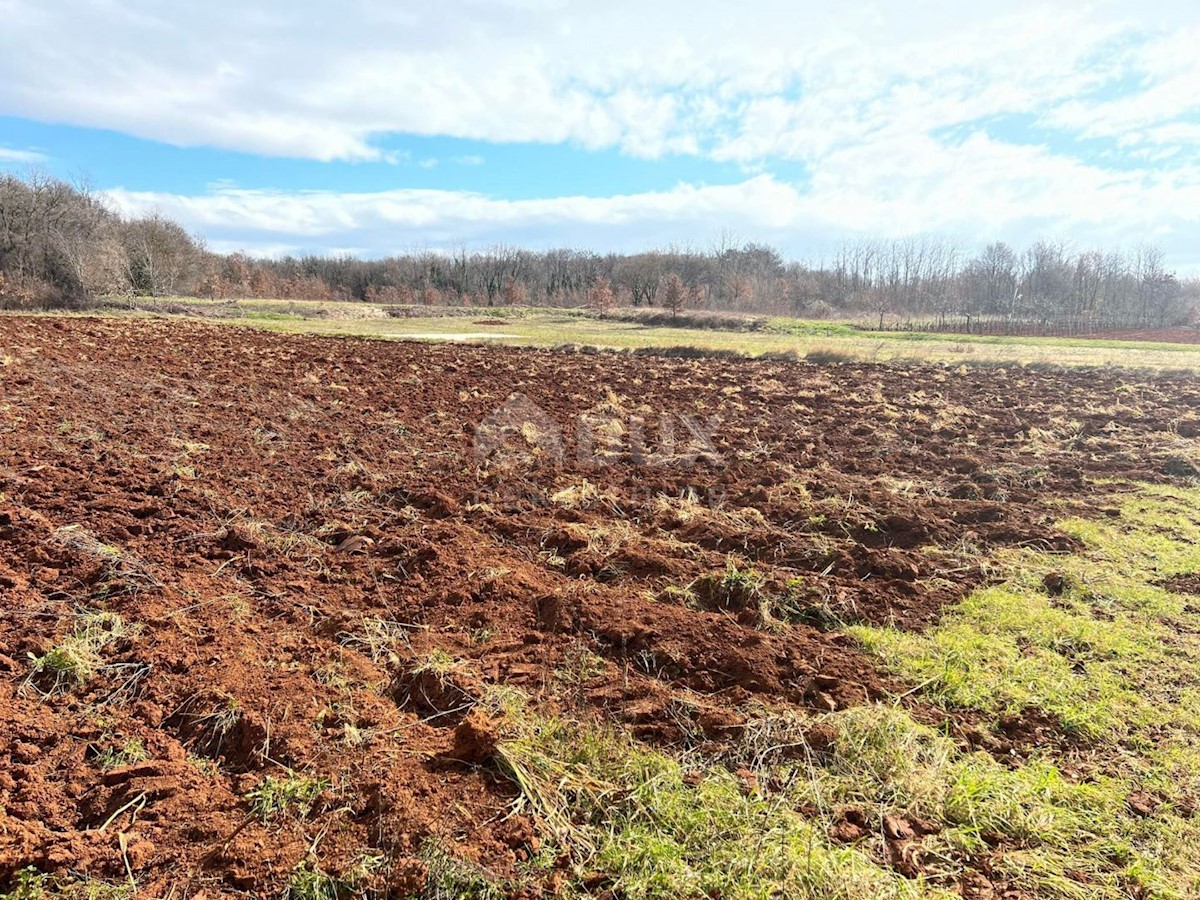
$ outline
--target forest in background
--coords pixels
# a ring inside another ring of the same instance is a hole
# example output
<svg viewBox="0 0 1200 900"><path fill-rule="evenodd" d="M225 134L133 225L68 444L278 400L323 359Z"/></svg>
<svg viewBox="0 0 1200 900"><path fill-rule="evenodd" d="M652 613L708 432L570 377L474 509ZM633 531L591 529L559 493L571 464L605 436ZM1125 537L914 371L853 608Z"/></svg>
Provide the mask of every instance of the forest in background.
<svg viewBox="0 0 1200 900"><path fill-rule="evenodd" d="M850 317L870 319L992 317L1039 322L1093 320L1130 327L1160 327L1196 323L1200 315L1200 280L1180 278L1166 266L1163 251L1146 243L1131 250L1076 249L1062 241L1042 240L1020 250L997 241L973 253L950 240L925 236L896 240L855 239L822 260L790 261L768 245L724 241L708 249L670 248L632 254L603 254L577 249L534 250L503 246L483 250L425 251L374 259L314 255L261 260L242 253L216 254L177 223L158 215L124 219L107 206L101 193L44 175L0 175L0 309L79 308L99 298L118 296L191 296L219 299L252 298L359 301L396 305L591 307L603 311L620 306L713 310L823 318Z"/></svg>

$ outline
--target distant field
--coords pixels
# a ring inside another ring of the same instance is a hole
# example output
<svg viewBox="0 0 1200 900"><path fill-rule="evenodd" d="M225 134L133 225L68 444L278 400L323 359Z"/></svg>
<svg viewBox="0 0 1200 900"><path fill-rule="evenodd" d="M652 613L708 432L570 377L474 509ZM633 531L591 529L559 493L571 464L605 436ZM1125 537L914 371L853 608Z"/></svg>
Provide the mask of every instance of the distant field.
<svg viewBox="0 0 1200 900"><path fill-rule="evenodd" d="M748 354L787 353L824 359L840 357L857 361L1087 366L1116 366L1151 369L1200 370L1200 344L1172 343L1140 340L1016 337L866 331L846 324L778 317L756 320L757 330L651 325L616 317L599 318L585 310L484 308L439 310L437 315L394 318L374 304L268 300L212 301L189 299L142 300L138 300L138 311L196 315L215 320L286 332L360 336L397 340L459 341L516 346L553 346L569 344L624 350L683 347ZM736 316L722 316L722 321L737 321Z"/></svg>

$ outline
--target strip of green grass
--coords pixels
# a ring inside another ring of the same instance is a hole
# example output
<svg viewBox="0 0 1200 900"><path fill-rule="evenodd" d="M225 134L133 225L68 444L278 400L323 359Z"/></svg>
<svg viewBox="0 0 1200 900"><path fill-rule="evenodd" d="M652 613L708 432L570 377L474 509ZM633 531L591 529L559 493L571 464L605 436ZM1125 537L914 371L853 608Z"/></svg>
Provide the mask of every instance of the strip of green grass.
<svg viewBox="0 0 1200 900"><path fill-rule="evenodd" d="M787 792L770 798L747 793L738 779L720 766L703 765L690 776L688 764L640 746L618 732L584 727L557 720L543 720L532 725L500 748L503 760L531 806L556 840L576 858L576 879L567 896L588 896L599 893L583 885L597 881L614 895L630 898L745 897L914 898L928 895L925 884L900 878L878 867L864 851L831 845L817 823L797 810L798 795Z"/></svg>
<svg viewBox="0 0 1200 900"><path fill-rule="evenodd" d="M922 696L947 707L972 709L994 717L1034 709L1049 712L1086 744L1072 759L1100 794L1101 806L1091 829L1068 841L1054 858L1089 873L1097 888L1080 896L1118 896L1122 880L1153 872L1161 896L1195 896L1200 887L1200 825L1191 814L1200 796L1200 600L1162 587L1164 579L1200 571L1200 490L1143 485L1122 504L1119 517L1107 520L1070 519L1059 526L1085 543L1084 553L1066 556L1026 552L1008 554L1002 561L1009 577L1003 584L974 593L930 632L916 634L864 626L849 631L891 668L922 686ZM1160 805L1161 816L1131 816L1127 800L1137 791L1148 792ZM1106 852L1127 865L1100 865Z"/></svg>

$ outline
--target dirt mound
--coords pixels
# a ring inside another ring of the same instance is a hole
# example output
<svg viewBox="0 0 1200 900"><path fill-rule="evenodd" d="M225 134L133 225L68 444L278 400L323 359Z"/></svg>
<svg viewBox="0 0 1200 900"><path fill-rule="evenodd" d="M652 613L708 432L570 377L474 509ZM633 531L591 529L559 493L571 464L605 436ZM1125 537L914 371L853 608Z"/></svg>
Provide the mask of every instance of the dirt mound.
<svg viewBox="0 0 1200 900"><path fill-rule="evenodd" d="M1163 587L1171 591L1181 593L1200 595L1200 573L1191 573L1186 575L1177 576L1168 580L1163 583Z"/></svg>
<svg viewBox="0 0 1200 900"><path fill-rule="evenodd" d="M36 317L0 319L0 590L0 695L8 721L0 736L0 884L25 867L120 881L132 870L151 897L175 890L279 894L319 839L322 863L340 876L379 856L389 865L372 875L399 895L421 889L428 841L488 872L509 874L530 854L530 835L506 818L515 788L486 765L513 688L541 711L616 722L655 744L697 746L736 738L746 704L833 710L900 692L840 630L857 620L920 629L987 576L979 564L996 547L1070 547L1051 521L1110 502L1093 477L1171 480L1181 417L1200 406L1200 385L1099 371L1052 375L1023 371L885 367L649 358L291 337L196 323ZM249 801L271 779L313 787L309 801L264 820ZM1051 725L1015 722L1014 742ZM485 421L502 440L479 440Z"/></svg>

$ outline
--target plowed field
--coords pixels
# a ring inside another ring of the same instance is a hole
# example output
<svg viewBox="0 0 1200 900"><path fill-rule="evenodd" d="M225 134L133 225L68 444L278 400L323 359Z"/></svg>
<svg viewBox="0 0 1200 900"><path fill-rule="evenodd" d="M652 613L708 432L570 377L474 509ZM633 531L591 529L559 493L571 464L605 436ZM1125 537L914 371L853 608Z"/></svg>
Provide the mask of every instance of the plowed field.
<svg viewBox="0 0 1200 900"><path fill-rule="evenodd" d="M436 896L430 850L503 882L526 870L549 835L527 803L512 814L520 789L496 758L508 689L527 697L529 714L616 727L656 750L723 757L756 709L825 712L893 700L970 748L1019 759L1070 738L1036 710L994 729L967 713L932 707L843 631L852 622L922 631L991 576L985 561L1008 548L1072 551L1077 542L1053 526L1067 514L1102 520L1116 511L1110 480L1170 483L1195 476L1191 440L1200 434L1200 382L1097 370L1045 373L1016 368L902 367L664 358L288 336L190 322L6 316L0 331L0 886L30 867L55 877L137 886L141 897L300 896L295 874L315 858L326 873L362 868L361 889L382 896ZM551 894L573 878L565 858L523 877L525 895ZM990 879L984 865L946 884L968 894ZM603 896L605 871L578 880ZM854 843L853 821L833 839Z"/></svg>

